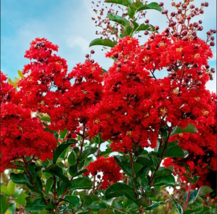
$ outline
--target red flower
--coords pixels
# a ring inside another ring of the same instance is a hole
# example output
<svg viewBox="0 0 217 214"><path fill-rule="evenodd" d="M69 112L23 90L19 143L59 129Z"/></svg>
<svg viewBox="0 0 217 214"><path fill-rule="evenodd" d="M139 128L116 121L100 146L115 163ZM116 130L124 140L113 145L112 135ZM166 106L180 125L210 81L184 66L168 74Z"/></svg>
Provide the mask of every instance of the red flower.
<svg viewBox="0 0 217 214"><path fill-rule="evenodd" d="M23 106L29 108L34 111L46 112L47 113L56 105L58 104L58 97L70 87L70 82L67 76L67 65L65 60L51 53L58 50L58 46L54 45L50 42L44 38L41 39L37 38L31 43L30 49L26 52L25 57L35 61L28 64L24 66L23 73L26 76L18 82L18 86L20 89L17 94L17 95L21 101ZM57 90L52 90L55 88Z"/></svg>
<svg viewBox="0 0 217 214"><path fill-rule="evenodd" d="M8 101L12 101L10 100L14 97L15 91L15 90L14 86L10 84L7 81L6 83L7 78L3 73L1 70L0 75L0 92L1 90L0 97L0 103L4 103Z"/></svg>
<svg viewBox="0 0 217 214"><path fill-rule="evenodd" d="M21 159L25 156L32 156L37 159L37 158L43 161L47 161L47 158L52 159L53 154L53 150L56 148L57 144L56 140L53 135L47 132L43 131L43 128L39 122L36 118L32 118L30 110L23 108L12 103L8 102L1 105L1 173L8 167L13 167L12 161L14 161L21 158Z"/></svg>
<svg viewBox="0 0 217 214"><path fill-rule="evenodd" d="M88 60L81 64L77 64L77 65L68 76L69 78L74 80L74 84L68 88L68 90L63 93L58 99L58 105L54 106L51 111L48 112L51 117L51 128L57 130L64 130L64 128L71 132L79 132L80 127L79 123L86 124L89 120L90 116L93 114L95 106L101 99L102 95L102 69L97 63L93 63Z"/></svg>
<svg viewBox="0 0 217 214"><path fill-rule="evenodd" d="M152 100L152 94L154 90L154 81L149 76L149 72L144 69L144 61L141 59L142 49L139 45L137 39L126 37L124 39L120 40L118 45L111 49L107 56L112 56L117 58L117 60L109 70L109 73L105 75L103 97L102 101L97 106L94 111L93 117L89 125L90 129L88 133L92 136L99 132L104 140L111 140L113 141L111 145L114 151L120 151L124 152L131 151L135 143L136 144L145 147L151 146L151 147L155 148L158 136L157 132L159 128L160 121L158 116L158 112Z"/></svg>
<svg viewBox="0 0 217 214"><path fill-rule="evenodd" d="M122 179L122 173L120 172L121 168L118 166L113 157L108 157L106 158L102 156L100 157L98 157L95 161L90 163L87 168L88 170L89 171L83 174L86 176L90 174L93 176L95 176L98 174L98 178L100 178L101 180L101 184L100 188L106 189L111 185L114 183L115 183ZM102 177L97 173L99 173L102 172Z"/></svg>

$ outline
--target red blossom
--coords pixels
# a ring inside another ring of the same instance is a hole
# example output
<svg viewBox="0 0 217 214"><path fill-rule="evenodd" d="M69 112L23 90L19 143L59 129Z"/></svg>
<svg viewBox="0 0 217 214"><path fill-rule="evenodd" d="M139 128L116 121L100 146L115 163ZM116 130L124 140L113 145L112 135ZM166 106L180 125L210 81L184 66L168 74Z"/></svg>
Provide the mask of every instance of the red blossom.
<svg viewBox="0 0 217 214"><path fill-rule="evenodd" d="M54 149L56 148L57 144L56 140L53 135L49 133L44 131L40 123L36 118L32 118L30 110L16 105L10 102L1 104L1 172L3 172L6 168L10 167L14 167L12 161L19 159L21 159L25 156L32 156L37 159L41 159L41 160L46 162L47 158L52 159Z"/></svg>
<svg viewBox="0 0 217 214"><path fill-rule="evenodd" d="M122 174L120 171L121 169L117 164L114 158L115 157L108 157L106 158L102 156L100 156L93 162L92 162L87 166L88 172L84 173L85 177L86 176L90 174L93 176L96 176L97 174L101 181L101 185L100 188L106 189L111 185L117 182L122 179ZM102 179L101 176L99 173L102 172Z"/></svg>

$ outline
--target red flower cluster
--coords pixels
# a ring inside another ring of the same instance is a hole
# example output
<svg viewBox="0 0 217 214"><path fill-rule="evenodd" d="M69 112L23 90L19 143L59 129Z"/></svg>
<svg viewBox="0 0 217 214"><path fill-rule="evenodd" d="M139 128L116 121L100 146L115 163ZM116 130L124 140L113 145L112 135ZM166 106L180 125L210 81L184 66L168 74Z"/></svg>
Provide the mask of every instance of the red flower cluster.
<svg viewBox="0 0 217 214"><path fill-rule="evenodd" d="M36 118L32 118L30 109L23 107L21 103L19 107L16 103L20 102L18 97L14 87L6 81L7 79L5 75L1 71L1 86L0 84L1 92L1 153L0 157L1 165L0 171L3 172L7 168L11 167L15 167L12 162L18 159L21 159L25 156L32 156L43 161L47 161L47 158L52 159L53 154L53 150L56 148L57 144L56 140L53 135L44 131L42 125Z"/></svg>
<svg viewBox="0 0 217 214"><path fill-rule="evenodd" d="M199 40L185 41L166 37L165 33L158 35L153 39L150 39L143 47L139 46L138 40L132 38L126 37L119 42L107 55L107 57L114 57L116 61L105 76L103 96L102 102L97 105L94 117L90 125L91 129L88 133L93 136L100 131L104 140L110 139L114 142L111 145L115 151L119 151L126 152L131 150L136 143L143 147L150 146L154 148L156 145L159 127L166 122L170 122L173 127L180 126L184 128L190 123L194 123L195 118L209 110L211 103L206 101L211 97L209 93L205 88L205 84L209 79L209 74L205 72L207 65L207 59L212 56L211 48L203 41ZM151 77L156 69L161 69L165 66L170 73L168 77L155 80Z"/></svg>
<svg viewBox="0 0 217 214"><path fill-rule="evenodd" d="M43 160L41 161L46 161L47 158L52 159L53 151L57 145L56 141L52 134L43 131L43 128L37 119L31 117L31 113L29 109L26 109L9 102L1 104L1 173L8 167L13 167L12 161L19 159L21 159L25 156L35 156L33 157Z"/></svg>
<svg viewBox="0 0 217 214"><path fill-rule="evenodd" d="M109 139L113 141L111 145L114 151L120 151L124 152L131 151L131 150L136 142L138 146L145 147L151 146L153 149L156 145L158 135L158 131L160 126L160 122L158 110L152 100L152 96L154 89L154 80L149 76L149 72L144 69L145 62L142 57L142 49L139 44L137 39L126 37L124 39L120 40L118 45L111 49L107 56L116 58L116 61L110 69L108 74L105 74L103 97L102 101L97 105L93 119L89 125L90 129L89 134L93 136L97 133L101 133L101 137L105 140Z"/></svg>
<svg viewBox="0 0 217 214"><path fill-rule="evenodd" d="M65 127L72 134L80 131L79 127L79 123L86 124L88 121L91 114L93 114L93 110L96 104L101 100L102 94L102 68L96 63L91 62L90 60L86 60L86 62L82 64L78 64L72 71L68 76L69 79L74 79L74 84L68 88L68 90L61 94L58 100L58 105L53 107L49 114L51 117L51 123L52 121L51 128L57 130L64 130Z"/></svg>
<svg viewBox="0 0 217 214"><path fill-rule="evenodd" d="M92 176L97 176L98 179L101 179L101 185L100 188L106 189L111 185L114 183L115 183L122 179L122 174L120 171L121 169L117 164L114 158L112 157L108 157L106 158L102 156L100 156L95 161L90 163L87 168L88 170L89 171L83 174L86 176L92 173ZM100 174L97 174L101 172L103 173L102 177L102 179Z"/></svg>
<svg viewBox="0 0 217 214"><path fill-rule="evenodd" d="M21 89L17 94L23 106L29 108L33 111L37 111L47 113L51 118L51 123L50 128L57 131L67 129L71 133L69 137L75 137L75 132L79 132L79 123L86 124L91 113L92 115L92 107L101 99L102 89L102 68L96 63L88 59L83 64L79 64L73 69L71 73L67 74L67 68L66 61L52 53L52 51L58 51L58 46L54 45L44 38L40 39L38 38L32 42L30 48L26 53L25 57L36 60L25 66L23 73L26 77L19 82L18 85Z"/></svg>
<svg viewBox="0 0 217 214"><path fill-rule="evenodd" d="M216 137L217 124L216 117L216 95L209 92L210 91L203 90L203 93L199 93L195 94L195 99L191 99L192 101L187 107L185 106L186 113L192 118L192 122L198 128L198 133L194 134L186 133L176 135L170 138L171 142L179 139L179 146L183 149L188 151L189 156L183 160L175 159L172 162L168 160L164 163L167 166L174 165L178 173L182 174L184 169L180 171L179 161L186 162L192 161L193 166L191 171L193 175L201 176L201 178L196 185L203 184L202 180L208 175L210 171L217 171L216 160L217 153L216 146L217 146ZM186 180L186 179L183 175L183 179ZM198 92L202 92L200 89Z"/></svg>
<svg viewBox="0 0 217 214"><path fill-rule="evenodd" d="M1 90L0 97L0 103L4 103L8 101L12 101L10 100L14 97L15 89L13 86L14 85L12 85L7 82L6 83L7 77L2 73L4 72L0 72L0 92Z"/></svg>
<svg viewBox="0 0 217 214"><path fill-rule="evenodd" d="M23 106L29 108L34 111L46 112L46 113L50 111L52 107L58 104L58 97L66 90L70 87L70 81L66 78L67 72L67 65L65 60L54 54L52 54L52 51L57 51L58 47L47 40L43 38L42 39L36 38L31 44L30 49L26 52L25 57L36 61L33 61L29 64L24 66L23 73L26 77L19 81L17 86L21 89L17 95L21 101Z"/></svg>
<svg viewBox="0 0 217 214"><path fill-rule="evenodd" d="M143 51L146 62L145 68L151 71L160 70L165 67L167 67L169 71L177 71L175 76L173 72L173 77L182 75L182 69L178 69L184 65L186 75L187 74L190 73L196 75L198 70L200 70L202 66L208 65L207 59L213 56L210 46L204 41L200 39L194 40L192 37L187 41L173 37L166 37L166 31L161 34L157 34L154 38L150 38L144 45Z"/></svg>

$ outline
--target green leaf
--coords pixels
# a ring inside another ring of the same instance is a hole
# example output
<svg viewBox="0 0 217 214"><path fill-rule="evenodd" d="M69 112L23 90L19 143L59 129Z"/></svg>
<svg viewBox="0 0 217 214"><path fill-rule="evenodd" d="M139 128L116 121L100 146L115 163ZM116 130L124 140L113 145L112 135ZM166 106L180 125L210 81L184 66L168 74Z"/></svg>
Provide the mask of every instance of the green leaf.
<svg viewBox="0 0 217 214"><path fill-rule="evenodd" d="M55 176L59 177L68 187L69 185L70 187L71 183L68 178L64 175L63 176L63 172L62 168L55 164L53 164L49 166L45 171L46 172L48 172L54 175Z"/></svg>
<svg viewBox="0 0 217 214"><path fill-rule="evenodd" d="M1 185L0 188L0 193L4 193L8 195L10 195L10 193L8 191L7 186L5 186Z"/></svg>
<svg viewBox="0 0 217 214"><path fill-rule="evenodd" d="M115 213L111 210L105 209L100 210L97 214L113 214Z"/></svg>
<svg viewBox="0 0 217 214"><path fill-rule="evenodd" d="M142 165L142 166L146 166L152 163L151 162L151 161L147 155L141 155L137 157L136 163L138 163Z"/></svg>
<svg viewBox="0 0 217 214"><path fill-rule="evenodd" d="M90 205L93 201L90 196L86 195L85 196L85 192L81 192L79 193L82 204L86 205L86 206Z"/></svg>
<svg viewBox="0 0 217 214"><path fill-rule="evenodd" d="M130 23L127 19L126 19L122 17L117 15L114 15L111 13L109 14L108 15L109 20L113 21L120 24L125 27L131 24Z"/></svg>
<svg viewBox="0 0 217 214"><path fill-rule="evenodd" d="M32 204L31 203L27 204L27 206L25 208L26 211L40 211L47 208L47 206L43 204Z"/></svg>
<svg viewBox="0 0 217 214"><path fill-rule="evenodd" d="M73 165L69 167L69 172L72 177L77 173L77 164Z"/></svg>
<svg viewBox="0 0 217 214"><path fill-rule="evenodd" d="M86 149L82 152L81 159L82 160L88 156L96 152L98 149L94 147L91 147Z"/></svg>
<svg viewBox="0 0 217 214"><path fill-rule="evenodd" d="M65 139L67 132L69 131L65 129L64 131L60 131L60 137L61 139Z"/></svg>
<svg viewBox="0 0 217 214"><path fill-rule="evenodd" d="M77 143L77 142L78 141L74 140L70 142L65 142L59 145L55 151L54 150L53 161L55 164L57 160L62 153L71 145Z"/></svg>
<svg viewBox="0 0 217 214"><path fill-rule="evenodd" d="M85 167L87 167L90 163L94 161L95 160L91 157L87 158L85 160Z"/></svg>
<svg viewBox="0 0 217 214"><path fill-rule="evenodd" d="M24 74L23 76L22 71L18 70L17 72L19 76L21 79L24 78Z"/></svg>
<svg viewBox="0 0 217 214"><path fill-rule="evenodd" d="M135 201L137 200L136 197L134 190L134 189L127 185L123 183L116 183L112 185L108 187L109 188L105 191L105 195L107 199L109 199L115 197L125 196L129 199Z"/></svg>
<svg viewBox="0 0 217 214"><path fill-rule="evenodd" d="M131 36L132 31L133 33L133 28L130 26L126 26L123 30L122 36L124 37L127 36Z"/></svg>
<svg viewBox="0 0 217 214"><path fill-rule="evenodd" d="M137 9L137 12L144 10L146 10L151 9L156 10L161 12L162 10L162 8L157 4L159 3L153 2L149 4L146 4L142 6Z"/></svg>
<svg viewBox="0 0 217 214"><path fill-rule="evenodd" d="M10 204L8 208L9 214L14 214L16 210L16 203L12 203L14 204Z"/></svg>
<svg viewBox="0 0 217 214"><path fill-rule="evenodd" d="M195 213L193 214L197 213L201 213L204 209L204 207L202 206L198 207L191 208L190 210L188 210L184 211L184 214L188 214Z"/></svg>
<svg viewBox="0 0 217 214"><path fill-rule="evenodd" d="M155 30L154 26L151 26L151 29L150 26L147 24L142 24L138 26L135 30L136 32L140 31L144 31L147 30L148 31L153 30L154 31Z"/></svg>
<svg viewBox="0 0 217 214"><path fill-rule="evenodd" d="M84 178L80 178L74 179L71 183L71 185L69 189L71 190L72 189L91 189L92 185L92 184L91 180L87 177L82 177Z"/></svg>
<svg viewBox="0 0 217 214"><path fill-rule="evenodd" d="M109 47L113 47L118 43L115 41L113 41L109 39L105 39L97 38L98 39L94 39L90 44L89 47L97 45L100 45Z"/></svg>
<svg viewBox="0 0 217 214"><path fill-rule="evenodd" d="M151 198L156 197L158 194L159 196L159 190L157 188L154 188L146 190L145 195Z"/></svg>
<svg viewBox="0 0 217 214"><path fill-rule="evenodd" d="M175 199L171 196L171 198L176 207L177 210L179 214L183 214L183 207L182 209L181 205L178 204Z"/></svg>
<svg viewBox="0 0 217 214"><path fill-rule="evenodd" d="M155 169L157 166L160 160L159 156L160 155L156 152L153 151L149 153L149 157L152 161L152 164L150 164L151 167Z"/></svg>
<svg viewBox="0 0 217 214"><path fill-rule="evenodd" d="M42 191L42 183L41 179L37 176L35 182L35 183L37 187L40 192Z"/></svg>
<svg viewBox="0 0 217 214"><path fill-rule="evenodd" d="M128 8L128 14L130 18L133 18L135 14L135 13L137 10L139 8L143 5L142 2L135 2L131 4Z"/></svg>
<svg viewBox="0 0 217 214"><path fill-rule="evenodd" d="M133 29L134 31L138 28L139 24L137 22L133 21L130 22L133 24Z"/></svg>
<svg viewBox="0 0 217 214"><path fill-rule="evenodd" d="M9 206L9 202L7 197L4 195L0 195L0 213L3 214L6 212Z"/></svg>
<svg viewBox="0 0 217 214"><path fill-rule="evenodd" d="M194 203L194 202L196 199L198 195L198 190L195 190L191 191L191 192L189 196L189 200L188 203L189 205L193 203ZM187 199L188 191L186 191L184 195L184 200L186 200Z"/></svg>
<svg viewBox="0 0 217 214"><path fill-rule="evenodd" d="M136 204L139 206L147 207L151 205L152 204L152 200L145 196L143 196L143 197L136 201Z"/></svg>
<svg viewBox="0 0 217 214"><path fill-rule="evenodd" d="M168 176L172 174L172 171L167 168L162 167L161 166L155 174L155 177L159 177Z"/></svg>
<svg viewBox="0 0 217 214"><path fill-rule="evenodd" d="M108 73L108 71L104 69L101 70L103 70L103 74L106 73Z"/></svg>
<svg viewBox="0 0 217 214"><path fill-rule="evenodd" d="M192 124L188 124L188 126L186 128L182 129L179 127L174 128L172 132L171 136L182 133L198 133L198 132L197 128L193 125Z"/></svg>
<svg viewBox="0 0 217 214"><path fill-rule="evenodd" d="M153 202L152 205L151 205L145 209L148 210L146 211L151 210L155 209L161 205L166 203L168 201L166 200L167 201Z"/></svg>
<svg viewBox="0 0 217 214"><path fill-rule="evenodd" d="M161 185L171 186L175 185L175 178L171 175L167 176L163 176L155 177L153 184L153 186L163 186Z"/></svg>
<svg viewBox="0 0 217 214"><path fill-rule="evenodd" d="M74 165L75 164L77 160L77 156L74 150L73 149L68 158L68 161L70 165Z"/></svg>
<svg viewBox="0 0 217 214"><path fill-rule="evenodd" d="M50 117L49 116L45 116L39 119L41 121L50 122Z"/></svg>
<svg viewBox="0 0 217 214"><path fill-rule="evenodd" d="M23 191L24 190L20 189L16 188L15 190L14 197L17 198Z"/></svg>
<svg viewBox="0 0 217 214"><path fill-rule="evenodd" d="M198 181L200 177L198 176L194 176L193 179L189 179L189 182L193 184L197 183L197 181ZM184 174L184 173L183 172L183 174Z"/></svg>
<svg viewBox="0 0 217 214"><path fill-rule="evenodd" d="M146 175L142 174L135 180L141 185L139 186L146 187L148 184L148 179Z"/></svg>
<svg viewBox="0 0 217 214"><path fill-rule="evenodd" d="M18 184L22 184L27 185L33 187L29 178L26 174L21 173L19 174L11 173L10 176L11 180L15 183Z"/></svg>
<svg viewBox="0 0 217 214"><path fill-rule="evenodd" d="M49 177L47 180L45 187L45 193L48 194L51 189L51 187L52 187L54 182L53 177Z"/></svg>
<svg viewBox="0 0 217 214"><path fill-rule="evenodd" d="M119 155L115 156L114 157L114 158L116 162L127 175L132 176L132 172L131 168L130 163L125 157L121 156L117 156Z"/></svg>
<svg viewBox="0 0 217 214"><path fill-rule="evenodd" d="M201 186L198 193L198 196L203 196L208 194L212 192L213 190L208 186Z"/></svg>
<svg viewBox="0 0 217 214"><path fill-rule="evenodd" d="M72 204L77 205L79 204L79 198L76 196L67 196L63 199L60 200L62 200Z"/></svg>
<svg viewBox="0 0 217 214"><path fill-rule="evenodd" d="M22 206L25 206L26 204L26 199L25 199L28 195L26 193L22 192L18 197L13 200L18 204Z"/></svg>
<svg viewBox="0 0 217 214"><path fill-rule="evenodd" d="M60 180L57 182L57 195L58 197L63 194L67 187L65 183Z"/></svg>
<svg viewBox="0 0 217 214"><path fill-rule="evenodd" d="M134 164L134 170L135 174L139 173L140 175L140 170L144 168L141 164L135 163Z"/></svg>
<svg viewBox="0 0 217 214"><path fill-rule="evenodd" d="M183 151L181 147L179 146L178 145L178 141L173 142L169 143L168 143L165 154L164 153L164 158L167 157L171 157L176 158L174 157L180 158L184 158L184 156L185 156ZM163 145L159 150L159 154L161 155L163 151L164 147Z"/></svg>
<svg viewBox="0 0 217 214"><path fill-rule="evenodd" d="M105 3L112 3L119 4L125 6L129 6L131 3L131 1L129 0L105 0Z"/></svg>
<svg viewBox="0 0 217 214"><path fill-rule="evenodd" d="M38 214L52 214L47 211L48 210L43 210Z"/></svg>
<svg viewBox="0 0 217 214"><path fill-rule="evenodd" d="M84 169L79 171L74 175L77 176L78 176L88 171L87 169Z"/></svg>

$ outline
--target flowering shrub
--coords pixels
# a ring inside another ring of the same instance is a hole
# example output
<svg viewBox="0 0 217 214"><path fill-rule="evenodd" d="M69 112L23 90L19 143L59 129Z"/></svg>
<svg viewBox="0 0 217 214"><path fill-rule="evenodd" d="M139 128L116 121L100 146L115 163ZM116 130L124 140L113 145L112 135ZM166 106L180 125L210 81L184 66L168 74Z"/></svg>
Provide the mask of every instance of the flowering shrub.
<svg viewBox="0 0 217 214"><path fill-rule="evenodd" d="M215 45L213 35L217 30L207 31L207 41L198 38L197 31L203 31L202 21L191 22L193 17L204 13L204 7L208 6L207 2L201 4L199 9L187 0L180 3L171 2L177 10L169 15L163 3L145 3L141 1L119 0L105 0L105 2L123 5L127 10L120 16L110 8L106 17L98 25L104 29L99 33L105 37L91 41L90 46L99 45L112 47L105 56L114 60L113 65L106 71L90 57L94 51L86 55L86 62L77 64L69 73L66 60L56 55L59 47L44 38L35 38L24 56L32 61L24 67L23 72L19 71L20 79L16 82L10 81L1 71L1 173L9 171L9 175L1 186L1 213L131 213L216 213L216 173L217 169L216 130L216 95L206 89L206 83L213 79L214 68L210 68L207 61L213 57L211 46ZM141 25L134 16L145 17L147 9L155 9L168 17L168 27L159 33L159 26L152 26L147 18ZM150 37L143 45L135 35L142 31ZM165 78L156 78L156 70L165 70ZM114 27L109 21L115 22ZM100 13L103 15L104 7ZM96 18L91 18L97 23Z"/></svg>

